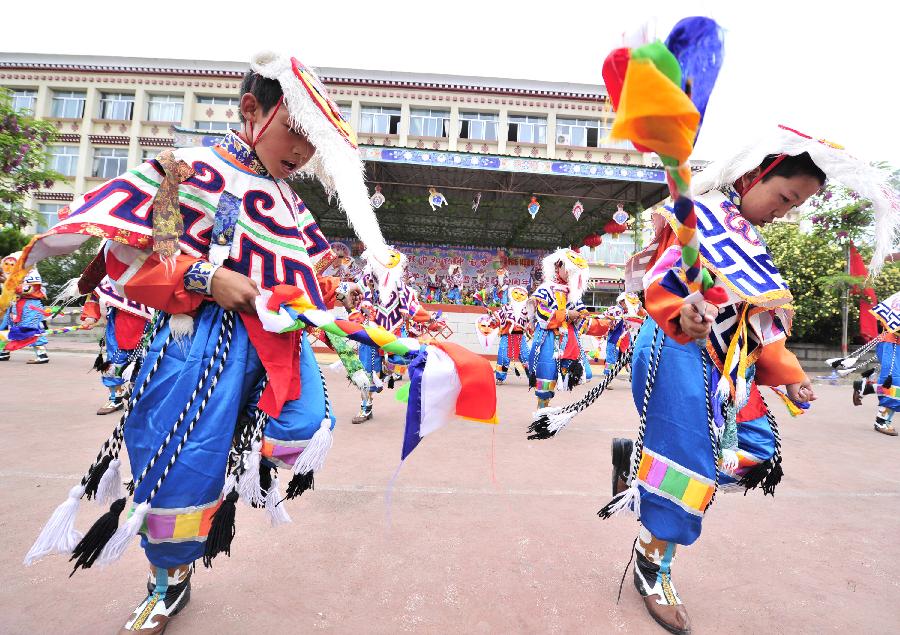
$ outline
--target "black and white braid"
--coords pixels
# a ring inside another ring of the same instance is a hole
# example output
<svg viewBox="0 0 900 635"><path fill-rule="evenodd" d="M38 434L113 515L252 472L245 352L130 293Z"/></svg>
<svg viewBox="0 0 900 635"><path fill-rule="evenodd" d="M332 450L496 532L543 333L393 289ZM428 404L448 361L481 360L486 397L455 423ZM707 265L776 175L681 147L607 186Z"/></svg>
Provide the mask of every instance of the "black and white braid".
<svg viewBox="0 0 900 635"><path fill-rule="evenodd" d="M712 362L706 350L701 350L701 359L703 367L704 389L708 430L711 446L714 476L714 487L712 496L704 511L708 510L715 500L719 484L719 475L718 462L720 454L720 440L715 427L711 389L710 372L709 366Z"/></svg>
<svg viewBox="0 0 900 635"><path fill-rule="evenodd" d="M630 486L625 490L616 495L602 508L598 512L599 517L607 519L624 509L631 507L637 516L640 517L640 501L636 481L643 450L643 441L646 428L648 405L655 383L665 336L659 341L661 329L655 326L649 359L648 374L645 385L643 402L639 415L639 426L638 435L633 447L628 482Z"/></svg>
<svg viewBox="0 0 900 635"><path fill-rule="evenodd" d="M176 421L153 457L135 481L135 487L139 486L146 476L153 468L166 449L194 403L198 395L205 384L215 360L220 357L220 351L223 351L219 363L212 380L196 412L163 473L146 501L147 503L157 493L169 471L180 453L190 434L205 408L223 370L230 346L233 332L234 317L232 312L226 310L222 320L216 344L210 363L204 370L198 383Z"/></svg>
<svg viewBox="0 0 900 635"><path fill-rule="evenodd" d="M98 482L106 468L111 460L118 458L124 438L124 428L132 407L143 393L150 380L157 370L166 351L169 343L168 338L162 347L154 365L147 374L138 391L133 391L126 403L125 410L112 434L103 444L95 460L82 477L80 484L83 488L91 481ZM157 323L153 334L154 338L162 327L164 320L160 319ZM97 469L102 466L103 470L97 473ZM90 497L90 487L87 491Z"/></svg>
<svg viewBox="0 0 900 635"><path fill-rule="evenodd" d="M598 385L593 388L580 400L561 408L544 408L536 412L533 420L528 429L528 439L547 439L552 437L568 423L572 418L592 405L602 394L623 368L631 362L635 344L634 339L624 354L620 356Z"/></svg>
<svg viewBox="0 0 900 635"><path fill-rule="evenodd" d="M230 311L226 311L222 320L222 324L210 364L204 371L199 384L192 394L187 407L192 406L201 386L205 383L215 359L219 357L220 348L222 352L219 364L199 405L196 412L192 418L161 475L144 502L150 502L159 490L182 451L208 403L225 368L225 363L228 358L228 352L231 348L231 338L234 333L234 314ZM160 448L135 483L135 487L139 486L144 478L156 463L168 444L172 436L170 431ZM175 429L184 421L183 410Z"/></svg>
<svg viewBox="0 0 900 635"><path fill-rule="evenodd" d="M639 426L638 435L633 448L629 482L636 478L643 450L643 443L646 427L649 401L653 391L660 362L665 336L660 339L661 330L659 326L655 326L651 348L647 379L645 386L641 410L639 414Z"/></svg>

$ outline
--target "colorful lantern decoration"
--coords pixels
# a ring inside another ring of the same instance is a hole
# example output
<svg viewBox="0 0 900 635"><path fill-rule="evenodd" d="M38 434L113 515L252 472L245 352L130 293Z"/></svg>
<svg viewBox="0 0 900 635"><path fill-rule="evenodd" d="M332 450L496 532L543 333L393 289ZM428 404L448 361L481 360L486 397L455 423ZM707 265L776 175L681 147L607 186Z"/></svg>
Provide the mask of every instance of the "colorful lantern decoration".
<svg viewBox="0 0 900 635"><path fill-rule="evenodd" d="M586 236L583 241L584 246L592 248L599 247L602 243L602 237L595 232Z"/></svg>
<svg viewBox="0 0 900 635"><path fill-rule="evenodd" d="M578 199L573 206L572 213L576 220L576 222L579 221L581 215L583 214L584 210L583 204Z"/></svg>
<svg viewBox="0 0 900 635"><path fill-rule="evenodd" d="M532 196L529 204L527 208L533 221L540 209L540 205L536 197Z"/></svg>
<svg viewBox="0 0 900 635"><path fill-rule="evenodd" d="M477 212L481 199L482 195L481 191L474 194L472 202L472 211Z"/></svg>
<svg viewBox="0 0 900 635"><path fill-rule="evenodd" d="M625 225L628 221L629 217L628 213L624 210L623 205L619 203L616 211L613 215L613 221L621 225Z"/></svg>
<svg viewBox="0 0 900 635"><path fill-rule="evenodd" d="M376 184L375 188L375 192L370 198L370 203L374 209L378 209L384 204L386 200L384 196L381 191L381 186Z"/></svg>
<svg viewBox="0 0 900 635"><path fill-rule="evenodd" d="M609 234L616 238L623 233L628 229L626 225L618 223L612 220L605 224L603 229L605 234Z"/></svg>
<svg viewBox="0 0 900 635"><path fill-rule="evenodd" d="M431 207L434 212L438 208L449 204L443 194L437 191L435 187L430 187L428 200Z"/></svg>

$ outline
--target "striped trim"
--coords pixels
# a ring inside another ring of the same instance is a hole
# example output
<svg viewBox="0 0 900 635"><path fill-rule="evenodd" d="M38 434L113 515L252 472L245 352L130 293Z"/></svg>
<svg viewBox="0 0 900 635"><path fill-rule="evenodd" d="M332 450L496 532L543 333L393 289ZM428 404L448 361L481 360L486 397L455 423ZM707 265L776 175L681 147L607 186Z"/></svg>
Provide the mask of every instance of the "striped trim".
<svg viewBox="0 0 900 635"><path fill-rule="evenodd" d="M198 196L179 191L179 198L193 201L205 207L212 212L216 212L216 206ZM157 182L143 174L136 169L131 169L130 173L146 183L159 189L160 183Z"/></svg>
<svg viewBox="0 0 900 635"><path fill-rule="evenodd" d="M876 391L877 395L880 396L897 399L900 398L900 387L891 385L893 386L886 388L882 385L878 385Z"/></svg>
<svg viewBox="0 0 900 635"><path fill-rule="evenodd" d="M714 482L678 464L670 459L658 455L644 447L639 467L637 477L641 485L650 492L672 501L689 513L695 515L702 515L712 498L715 489Z"/></svg>
<svg viewBox="0 0 900 635"><path fill-rule="evenodd" d="M261 452L261 456L267 459L278 467L292 469L298 458L309 443L309 440L291 441L276 440L268 437L264 437Z"/></svg>
<svg viewBox="0 0 900 635"><path fill-rule="evenodd" d="M140 532L147 538L148 542L155 544L168 542L205 541L210 529L213 516L223 501L220 499L206 505L181 508L150 508ZM128 515L133 513L134 505Z"/></svg>
<svg viewBox="0 0 900 635"><path fill-rule="evenodd" d="M241 220L237 220L237 225L249 233L261 240L299 253L307 254L308 252L302 242L292 243L278 240L261 233Z"/></svg>

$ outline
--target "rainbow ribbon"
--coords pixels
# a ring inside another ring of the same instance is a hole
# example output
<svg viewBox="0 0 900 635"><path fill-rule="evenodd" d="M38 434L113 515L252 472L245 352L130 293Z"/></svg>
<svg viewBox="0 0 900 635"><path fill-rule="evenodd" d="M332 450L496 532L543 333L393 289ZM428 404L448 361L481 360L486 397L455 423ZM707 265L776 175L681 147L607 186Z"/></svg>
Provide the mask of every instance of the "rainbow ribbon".
<svg viewBox="0 0 900 635"><path fill-rule="evenodd" d="M772 391L776 393L787 408L790 415L793 417L799 416L805 414L806 410L810 408L810 402L794 402L782 389L775 387L770 387Z"/></svg>

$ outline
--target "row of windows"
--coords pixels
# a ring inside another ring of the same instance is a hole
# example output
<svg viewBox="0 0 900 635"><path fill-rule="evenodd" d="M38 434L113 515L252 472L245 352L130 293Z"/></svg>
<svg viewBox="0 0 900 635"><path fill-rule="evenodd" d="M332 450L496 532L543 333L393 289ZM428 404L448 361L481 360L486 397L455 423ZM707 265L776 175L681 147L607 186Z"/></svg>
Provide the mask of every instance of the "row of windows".
<svg viewBox="0 0 900 635"><path fill-rule="evenodd" d="M151 94L148 99L147 112L147 120L152 121L181 123L184 105L183 95ZM57 90L51 92L50 117L79 119L83 117L86 100L86 91ZM129 120L133 119L134 94L125 93L103 92L101 96L99 108L99 118L111 120ZM35 112L37 91L33 90L14 90L12 96L14 109ZM196 103L206 105L223 105L237 107L239 101L238 97L198 96Z"/></svg>
<svg viewBox="0 0 900 635"><path fill-rule="evenodd" d="M107 179L114 178L128 169L128 150L124 148L104 147L94 148L90 176ZM56 145L49 148L50 160L50 168L67 177L75 177L77 173L78 157L78 146ZM155 148L142 150L141 159L143 161L157 156L161 150Z"/></svg>
<svg viewBox="0 0 900 635"><path fill-rule="evenodd" d="M558 118L556 122L556 145L586 147L600 147L600 141L608 136L612 126L612 118L602 120ZM498 113L459 112L457 136L462 139L496 141L500 137ZM400 107L386 106L362 106L360 112L359 133L364 134L398 134L401 112ZM433 109L410 109L409 135L414 136L441 137L446 138L450 136L450 111ZM506 133L507 141L540 144L547 144L547 118L542 116L522 115L509 115ZM349 107L341 105L341 113L349 120ZM604 147L616 147L621 144L605 142Z"/></svg>
<svg viewBox="0 0 900 635"><path fill-rule="evenodd" d="M555 144L580 147L599 147L601 140L607 137L612 126L611 117L602 120L557 118ZM461 139L497 141L500 135L498 113L460 112L456 135ZM359 133L364 134L398 134L401 117L401 108L393 106L362 106L360 113ZM414 109L410 110L410 135L443 138L450 137L450 111L439 109ZM509 115L506 136L508 141L539 144L547 144L547 117L527 115ZM183 109L183 97L178 95L149 95L147 120L165 122L181 122ZM51 116L63 118L82 118L84 111L86 93L81 91L52 91ZM123 93L102 93L100 103L100 119L129 120L133 117L134 95ZM17 109L34 110L37 91L19 90L13 93L13 106ZM195 130L222 132L236 126L236 122L214 121L194 121ZM201 104L238 106L238 97L198 96L196 101ZM343 103L340 107L342 115L349 120L350 106ZM606 142L605 147L617 147L622 144Z"/></svg>

